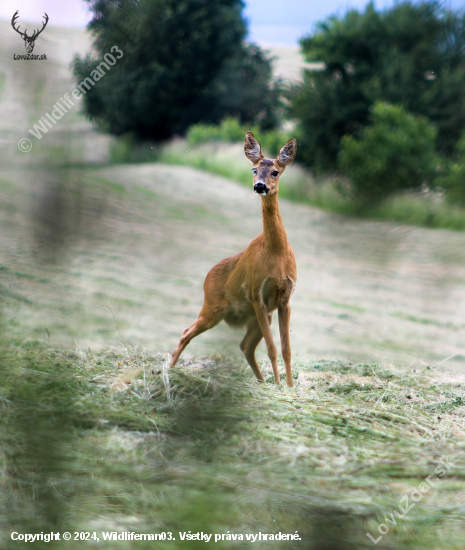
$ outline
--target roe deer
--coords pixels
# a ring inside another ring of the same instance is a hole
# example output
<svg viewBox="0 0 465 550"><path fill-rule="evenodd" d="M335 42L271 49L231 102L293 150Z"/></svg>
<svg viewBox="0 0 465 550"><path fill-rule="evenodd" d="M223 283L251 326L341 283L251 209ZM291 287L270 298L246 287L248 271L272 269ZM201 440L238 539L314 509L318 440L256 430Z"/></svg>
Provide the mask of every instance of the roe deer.
<svg viewBox="0 0 465 550"><path fill-rule="evenodd" d="M221 261L208 272L204 285L204 303L196 322L185 330L172 356L170 367L174 366L183 350L193 338L218 324L223 319L231 326L247 326L246 332L240 347L258 380L265 381L255 358L255 350L260 341L264 337L276 384L280 384L277 361L277 353L270 327L273 311L278 309L278 315L282 355L284 359L287 385L293 387L289 327L291 310L289 304L290 298L295 288L297 276L296 261L285 231L278 204L279 180L285 169L295 158L297 145L295 139L290 139L281 149L275 160L264 158L260 145L250 131L245 136L245 155L253 164L253 190L261 196L262 206L263 233L256 237L244 251Z"/></svg>

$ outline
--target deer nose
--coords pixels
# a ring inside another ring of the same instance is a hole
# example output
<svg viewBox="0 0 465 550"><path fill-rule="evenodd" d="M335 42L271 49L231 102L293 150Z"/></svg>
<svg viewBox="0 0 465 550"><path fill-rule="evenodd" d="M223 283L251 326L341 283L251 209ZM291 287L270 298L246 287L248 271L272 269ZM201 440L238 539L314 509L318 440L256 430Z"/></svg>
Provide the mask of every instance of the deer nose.
<svg viewBox="0 0 465 550"><path fill-rule="evenodd" d="M258 194L262 195L266 195L267 194L269 190L264 183L256 183L254 186L254 191Z"/></svg>

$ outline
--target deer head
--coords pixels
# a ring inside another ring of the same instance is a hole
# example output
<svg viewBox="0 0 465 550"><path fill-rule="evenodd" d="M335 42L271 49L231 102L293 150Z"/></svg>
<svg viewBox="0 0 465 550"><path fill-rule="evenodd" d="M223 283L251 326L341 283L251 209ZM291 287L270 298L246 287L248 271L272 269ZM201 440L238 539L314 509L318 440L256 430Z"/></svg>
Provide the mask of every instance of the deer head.
<svg viewBox="0 0 465 550"><path fill-rule="evenodd" d="M38 29L34 30L33 34L30 36L27 35L27 28L23 33L18 29L21 27L15 25L19 16L19 10L17 10L13 16L11 22L13 29L20 34L23 39L25 43L25 46L27 53L32 53L33 49L34 49L35 41L42 31L43 31L47 24L49 19L48 15L44 11L44 17L45 21L43 23L42 29L38 30Z"/></svg>
<svg viewBox="0 0 465 550"><path fill-rule="evenodd" d="M263 196L271 196L279 192L279 179L287 166L292 163L296 155L297 143L294 138L289 140L281 149L278 155L275 159L268 159L264 157L260 145L251 132L247 132L245 136L245 141L244 148L246 157L253 163L253 188L256 193Z"/></svg>

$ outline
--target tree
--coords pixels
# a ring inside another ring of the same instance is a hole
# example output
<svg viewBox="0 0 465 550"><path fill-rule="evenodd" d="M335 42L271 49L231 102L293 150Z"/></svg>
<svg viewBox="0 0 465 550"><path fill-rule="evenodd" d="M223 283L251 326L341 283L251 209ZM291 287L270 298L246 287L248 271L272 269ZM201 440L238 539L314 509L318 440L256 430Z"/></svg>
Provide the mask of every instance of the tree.
<svg viewBox="0 0 465 550"><path fill-rule="evenodd" d="M196 105L197 113L192 112L192 116L200 119L207 119L214 124L218 123L227 116L237 118L242 123L255 123L265 130L273 128L278 124L279 112L284 109L280 98L284 88L279 80L274 82L270 60L258 46L251 44L243 46L237 55L229 59L217 76L207 87Z"/></svg>
<svg viewBox="0 0 465 550"><path fill-rule="evenodd" d="M450 155L465 126L465 21L463 13L444 10L435 2L413 4L405 2L397 4L390 10L377 12L373 4L369 4L363 13L351 9L343 18L331 17L318 25L315 33L301 40L302 49L307 61L323 61L325 68L321 72L306 71L303 84L295 88L291 95L291 115L300 120L301 159L321 169L335 169L343 135L359 136L365 126L370 124L370 108L377 100L401 105L410 112L429 118L438 128L436 146L441 153Z"/></svg>
<svg viewBox="0 0 465 550"><path fill-rule="evenodd" d="M188 126L201 120L216 121L228 114L239 116L244 120L254 120L258 113L264 112L266 124L273 124L273 105L278 96L271 85L270 60L257 48L253 50L242 43L247 29L241 13L243 0L89 0L94 17L89 26L96 36L95 46L98 57L75 58L74 73L79 81L89 76L112 46L117 45L124 55L84 97L84 104L87 114L105 129L117 135L131 131L140 138L165 139L175 134L183 133ZM240 82L244 84L241 95L231 93L231 86ZM250 95L254 96L253 111L248 108ZM253 76L246 81L245 76L249 70Z"/></svg>
<svg viewBox="0 0 465 550"><path fill-rule="evenodd" d="M434 177L438 160L434 149L436 130L426 118L412 115L401 106L379 102L374 105L370 118L373 124L365 128L361 137L345 136L342 141L342 148L339 158L339 168L350 177L356 197L362 200L379 200L395 192L418 188L424 183L430 183Z"/></svg>

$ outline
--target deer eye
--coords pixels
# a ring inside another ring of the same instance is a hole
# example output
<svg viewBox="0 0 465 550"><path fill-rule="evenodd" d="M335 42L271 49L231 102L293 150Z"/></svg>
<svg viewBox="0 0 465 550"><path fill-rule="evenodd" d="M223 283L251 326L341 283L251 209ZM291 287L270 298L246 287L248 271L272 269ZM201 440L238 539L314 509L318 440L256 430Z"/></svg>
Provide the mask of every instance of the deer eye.
<svg viewBox="0 0 465 550"><path fill-rule="evenodd" d="M257 173L257 169L255 168L253 168L252 171L255 176Z"/></svg>
<svg viewBox="0 0 465 550"><path fill-rule="evenodd" d="M279 172L275 170L276 171L272 171L271 174L272 177L277 177L279 174Z"/></svg>

